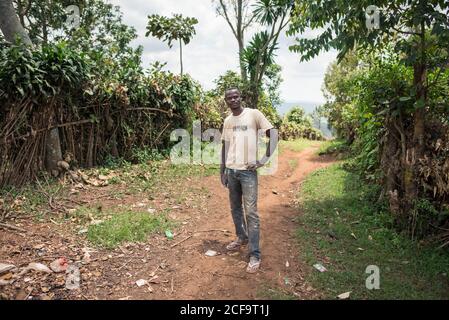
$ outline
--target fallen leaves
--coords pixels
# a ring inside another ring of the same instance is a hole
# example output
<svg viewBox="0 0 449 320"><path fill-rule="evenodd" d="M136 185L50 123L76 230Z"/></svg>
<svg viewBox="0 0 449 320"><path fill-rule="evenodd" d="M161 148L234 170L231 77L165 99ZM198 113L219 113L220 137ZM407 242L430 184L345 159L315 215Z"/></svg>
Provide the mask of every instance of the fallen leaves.
<svg viewBox="0 0 449 320"><path fill-rule="evenodd" d="M13 275L13 273L9 272L5 274L1 276L0 275L0 280L8 281L12 279Z"/></svg>
<svg viewBox="0 0 449 320"><path fill-rule="evenodd" d="M84 183L95 187L101 187L108 186L110 182L110 180L116 177L118 176L113 172L108 175L104 175L97 172L98 171L94 171L89 175L88 175L80 170L79 169L76 173L77 177L78 175Z"/></svg>

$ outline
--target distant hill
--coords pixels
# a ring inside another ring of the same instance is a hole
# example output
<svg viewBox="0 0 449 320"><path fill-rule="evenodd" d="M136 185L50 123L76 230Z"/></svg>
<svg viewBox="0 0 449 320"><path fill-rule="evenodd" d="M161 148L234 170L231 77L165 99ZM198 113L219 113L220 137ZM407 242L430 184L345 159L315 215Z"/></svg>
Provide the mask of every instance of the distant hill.
<svg viewBox="0 0 449 320"><path fill-rule="evenodd" d="M304 108L304 109L307 114L311 114L315 109L317 107L321 104L320 103L308 102L287 102L289 103L284 103L280 105L277 109L278 111L281 116L285 115L290 109L296 106L300 106Z"/></svg>
<svg viewBox="0 0 449 320"><path fill-rule="evenodd" d="M301 101L299 102L288 102L281 104L278 108L277 106L278 113L282 116L289 112L288 111L294 107L299 106L303 108L307 115L308 114L312 114L315 109L323 103L321 103ZM321 123L321 130L326 137L332 137L332 133L330 131L327 126L327 119L322 118ZM313 126L317 128L319 127L319 123L314 123Z"/></svg>

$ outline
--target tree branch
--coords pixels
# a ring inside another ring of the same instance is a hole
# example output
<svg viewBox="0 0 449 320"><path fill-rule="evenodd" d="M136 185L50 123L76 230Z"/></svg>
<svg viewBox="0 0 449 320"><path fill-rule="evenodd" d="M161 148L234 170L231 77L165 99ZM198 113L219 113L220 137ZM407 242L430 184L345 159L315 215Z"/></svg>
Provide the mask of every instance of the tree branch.
<svg viewBox="0 0 449 320"><path fill-rule="evenodd" d="M243 23L242 31L246 30L253 22L256 17L255 15L252 15L249 20L249 21Z"/></svg>
<svg viewBox="0 0 449 320"><path fill-rule="evenodd" d="M241 12L241 10L239 10L239 8L242 3L242 0L230 0L233 2L233 6L235 18L236 17L240 16L239 15L239 11ZM237 6L235 2L235 1L237 1Z"/></svg>
<svg viewBox="0 0 449 320"><path fill-rule="evenodd" d="M277 18L273 23L273 24L270 36L262 51L266 57L271 55L275 47L278 38L280 33L283 29L288 24L289 20L284 24L283 23L287 14L285 13L282 17L280 22L278 30L276 31L275 32L276 28ZM261 82L267 66L267 62L264 58L262 67L261 71L259 68L260 73L258 74L257 75L257 83ZM267 53L268 46L271 42L271 46ZM260 60L258 59L259 64L260 64Z"/></svg>
<svg viewBox="0 0 449 320"><path fill-rule="evenodd" d="M439 68L437 72L438 72L434 80L430 83L429 84L429 80L427 77L427 84L426 88L428 89L432 87L437 84L438 81L442 72L442 68Z"/></svg>
<svg viewBox="0 0 449 320"><path fill-rule="evenodd" d="M125 110L130 111L151 111L162 112L167 114L171 114L171 112L169 111L155 108L145 107L139 107L135 108L128 108Z"/></svg>
<svg viewBox="0 0 449 320"><path fill-rule="evenodd" d="M235 37L238 39L238 35L234 27L231 22L227 12L227 8L223 1L224 0L219 0L220 4L222 8L223 12L222 16L223 16L230 27Z"/></svg>
<svg viewBox="0 0 449 320"><path fill-rule="evenodd" d="M29 12L30 8L31 10L32 1L30 0L28 0L28 4L24 11L22 12L23 16L27 16Z"/></svg>
<svg viewBox="0 0 449 320"><path fill-rule="evenodd" d="M237 30L238 39L240 42L239 38L240 39L242 35L242 0L238 0L237 7L233 7L236 9L237 25L236 32Z"/></svg>
<svg viewBox="0 0 449 320"><path fill-rule="evenodd" d="M27 233L27 230L11 225L10 224L0 223L0 227L9 229L19 231L25 233Z"/></svg>
<svg viewBox="0 0 449 320"><path fill-rule="evenodd" d="M421 36L421 33L411 32L400 30L394 27L392 27L393 30L399 33L410 35L414 35Z"/></svg>

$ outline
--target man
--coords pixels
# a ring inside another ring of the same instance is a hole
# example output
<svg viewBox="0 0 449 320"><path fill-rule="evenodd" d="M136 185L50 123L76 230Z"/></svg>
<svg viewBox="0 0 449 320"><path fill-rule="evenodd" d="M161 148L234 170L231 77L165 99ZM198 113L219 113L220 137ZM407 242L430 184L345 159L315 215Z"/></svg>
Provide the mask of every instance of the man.
<svg viewBox="0 0 449 320"><path fill-rule="evenodd" d="M236 240L227 245L227 250L239 250L241 246L249 243L249 253L250 259L246 271L253 274L258 271L261 261L261 254L259 246L260 230L259 215L257 209L258 185L258 177L257 170L266 164L276 148L277 144L277 131L259 110L241 107L241 96L238 89L230 89L225 92L225 101L232 113L224 121L222 137L221 178L222 185L229 189L229 194L232 216L237 236ZM259 162L257 158L258 134L260 130L270 138L268 143L266 153ZM245 217L242 206L242 202L246 213Z"/></svg>

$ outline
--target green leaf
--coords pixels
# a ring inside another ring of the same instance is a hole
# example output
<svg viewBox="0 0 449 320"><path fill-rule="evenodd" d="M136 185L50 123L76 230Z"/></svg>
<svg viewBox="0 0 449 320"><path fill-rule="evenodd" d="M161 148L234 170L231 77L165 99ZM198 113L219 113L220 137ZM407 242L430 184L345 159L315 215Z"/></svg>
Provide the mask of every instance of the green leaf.
<svg viewBox="0 0 449 320"><path fill-rule="evenodd" d="M20 87L17 87L17 89L22 96L26 95L24 94L24 90Z"/></svg>
<svg viewBox="0 0 449 320"><path fill-rule="evenodd" d="M415 101L414 107L417 109L424 108L425 106L425 101L422 99L418 100L416 103Z"/></svg>

